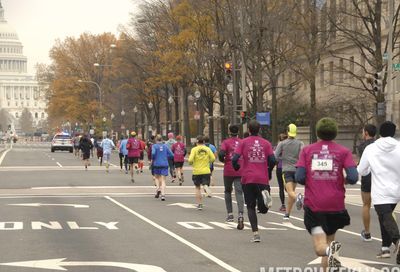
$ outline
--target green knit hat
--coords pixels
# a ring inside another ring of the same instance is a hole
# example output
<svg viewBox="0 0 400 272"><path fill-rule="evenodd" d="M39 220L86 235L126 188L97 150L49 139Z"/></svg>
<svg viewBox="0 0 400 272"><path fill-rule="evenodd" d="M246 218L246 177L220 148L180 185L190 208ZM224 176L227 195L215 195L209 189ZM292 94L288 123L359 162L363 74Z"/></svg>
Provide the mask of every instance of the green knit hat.
<svg viewBox="0 0 400 272"><path fill-rule="evenodd" d="M319 120L316 125L317 135L320 139L328 141L334 140L336 138L337 134L338 128L337 124L335 120L331 118L326 117Z"/></svg>

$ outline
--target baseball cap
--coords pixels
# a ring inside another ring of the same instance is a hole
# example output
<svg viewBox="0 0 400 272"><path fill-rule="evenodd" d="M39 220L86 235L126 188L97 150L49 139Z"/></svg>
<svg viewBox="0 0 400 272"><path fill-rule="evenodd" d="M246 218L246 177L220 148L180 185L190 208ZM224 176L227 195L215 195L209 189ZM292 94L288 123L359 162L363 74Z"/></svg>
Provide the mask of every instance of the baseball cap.
<svg viewBox="0 0 400 272"><path fill-rule="evenodd" d="M287 131L288 131L287 133L289 137L296 137L297 133L297 129L296 125L292 124L289 124Z"/></svg>
<svg viewBox="0 0 400 272"><path fill-rule="evenodd" d="M136 136L137 135L135 131L133 131L129 134L132 136Z"/></svg>

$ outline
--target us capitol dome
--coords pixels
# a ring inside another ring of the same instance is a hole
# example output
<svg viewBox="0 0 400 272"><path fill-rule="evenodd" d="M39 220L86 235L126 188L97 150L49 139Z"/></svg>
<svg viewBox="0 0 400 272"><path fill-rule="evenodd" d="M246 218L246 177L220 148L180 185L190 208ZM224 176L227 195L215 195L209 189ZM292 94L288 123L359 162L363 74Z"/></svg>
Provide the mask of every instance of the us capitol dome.
<svg viewBox="0 0 400 272"><path fill-rule="evenodd" d="M22 112L26 107L32 115L33 123L33 128L40 129L47 119L45 99L38 83L32 75L27 74L27 57L23 55L23 46L18 37L17 33L13 27L9 25L4 16L4 9L0 0L0 111L9 113L7 119L13 130L20 131L21 127L19 121ZM6 128L2 128L3 132Z"/></svg>

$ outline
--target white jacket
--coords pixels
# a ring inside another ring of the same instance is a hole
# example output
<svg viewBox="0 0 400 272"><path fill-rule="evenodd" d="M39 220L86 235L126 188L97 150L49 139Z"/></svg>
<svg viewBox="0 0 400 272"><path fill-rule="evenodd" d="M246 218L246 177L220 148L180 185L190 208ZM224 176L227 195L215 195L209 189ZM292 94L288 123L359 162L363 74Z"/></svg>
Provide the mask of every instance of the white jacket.
<svg viewBox="0 0 400 272"><path fill-rule="evenodd" d="M382 137L366 147L364 151L357 169L362 176L368 175L371 171L372 175L371 196L373 205L380 204L394 204L400 202L400 143L395 139L391 137Z"/></svg>

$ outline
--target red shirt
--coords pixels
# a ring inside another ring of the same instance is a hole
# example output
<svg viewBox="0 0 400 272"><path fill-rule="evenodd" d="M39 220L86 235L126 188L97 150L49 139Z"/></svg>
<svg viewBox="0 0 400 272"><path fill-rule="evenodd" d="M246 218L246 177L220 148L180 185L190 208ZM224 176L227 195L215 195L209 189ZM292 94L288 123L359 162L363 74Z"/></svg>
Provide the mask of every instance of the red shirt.
<svg viewBox="0 0 400 272"><path fill-rule="evenodd" d="M236 177L240 177L241 175L241 168L237 171L233 169L232 162L232 158L234 154L235 149L236 149L242 140L240 138L236 137L232 137L227 139L226 139L222 142L220 150L225 152L224 167L224 176ZM239 164L243 165L242 160L241 161L240 159Z"/></svg>
<svg viewBox="0 0 400 272"><path fill-rule="evenodd" d="M326 212L332 212L343 211L345 208L345 182L343 174L343 169L351 167L357 167L354 161L350 150L332 141L321 141L304 147L301 152L296 166L306 168L305 197L304 204L315 212L321 211Z"/></svg>
<svg viewBox="0 0 400 272"><path fill-rule="evenodd" d="M181 142L177 142L172 145L171 150L173 152L174 156L174 162L184 162L185 152L185 144Z"/></svg>
<svg viewBox="0 0 400 272"><path fill-rule="evenodd" d="M242 179L241 180L242 184L254 183L257 184L269 184L268 167L268 157L274 154L271 143L259 136L249 136L241 141L234 153L241 155L243 162L241 166Z"/></svg>
<svg viewBox="0 0 400 272"><path fill-rule="evenodd" d="M140 141L135 138L129 138L127 143L128 157L135 157L139 158L140 156L141 149L140 148Z"/></svg>

